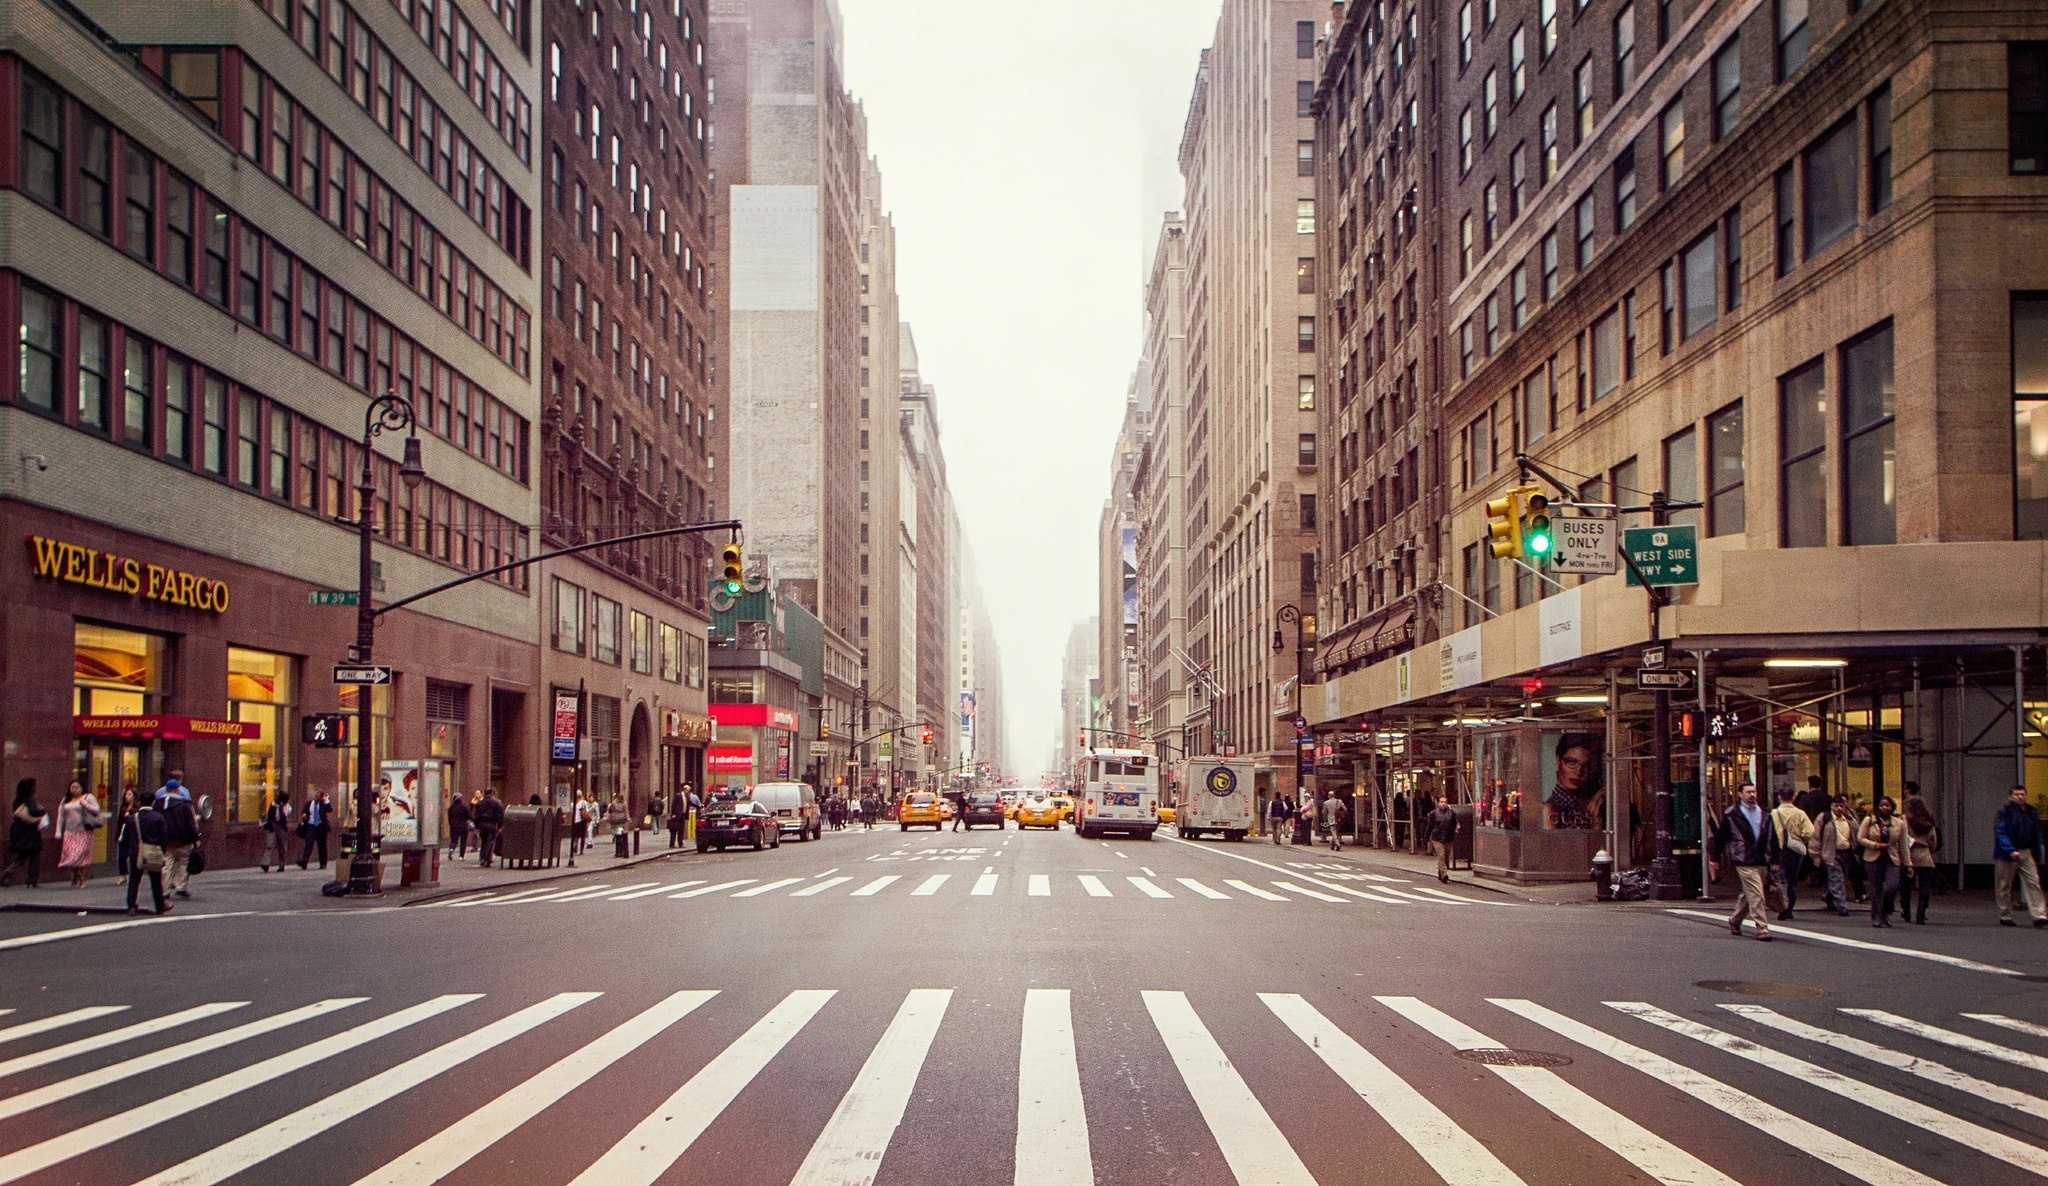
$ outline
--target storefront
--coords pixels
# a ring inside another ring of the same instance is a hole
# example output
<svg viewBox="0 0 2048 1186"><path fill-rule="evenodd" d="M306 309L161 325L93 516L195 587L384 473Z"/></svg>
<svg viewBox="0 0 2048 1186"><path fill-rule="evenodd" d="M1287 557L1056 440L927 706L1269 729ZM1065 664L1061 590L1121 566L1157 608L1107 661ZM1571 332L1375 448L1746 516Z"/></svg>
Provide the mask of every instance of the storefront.
<svg viewBox="0 0 2048 1186"><path fill-rule="evenodd" d="M664 795L671 796L685 785L701 790L706 784L706 749L714 734L714 722L708 714L669 708L662 710L662 736L659 785Z"/></svg>
<svg viewBox="0 0 2048 1186"><path fill-rule="evenodd" d="M709 704L709 717L716 722L718 742L709 748L709 775L712 786L742 786L760 782L789 780L797 777L796 746L799 718L794 709L765 703L713 703Z"/></svg>

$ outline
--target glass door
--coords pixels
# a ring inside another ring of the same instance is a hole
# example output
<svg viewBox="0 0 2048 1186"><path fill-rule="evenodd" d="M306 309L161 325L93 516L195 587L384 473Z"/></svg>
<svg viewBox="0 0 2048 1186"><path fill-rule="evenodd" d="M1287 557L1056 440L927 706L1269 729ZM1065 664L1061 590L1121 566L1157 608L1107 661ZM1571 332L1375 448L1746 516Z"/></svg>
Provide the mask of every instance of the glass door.
<svg viewBox="0 0 2048 1186"><path fill-rule="evenodd" d="M74 775L98 801L106 824L93 835L93 861L111 861L121 821L121 811L125 795L132 793L138 803L160 785L164 775L161 745L155 741L114 738L81 738L78 744Z"/></svg>

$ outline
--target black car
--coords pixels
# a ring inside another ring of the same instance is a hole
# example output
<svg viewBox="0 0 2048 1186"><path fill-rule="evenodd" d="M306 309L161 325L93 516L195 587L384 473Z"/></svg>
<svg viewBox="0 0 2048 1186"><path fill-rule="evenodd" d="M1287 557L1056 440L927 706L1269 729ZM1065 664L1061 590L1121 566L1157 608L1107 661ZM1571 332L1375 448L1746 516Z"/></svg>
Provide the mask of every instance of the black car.
<svg viewBox="0 0 2048 1186"><path fill-rule="evenodd" d="M717 801L707 806L699 819L696 834L697 849L700 853L715 849L721 851L732 845L749 845L756 851L769 847L779 847L781 835L776 817L767 807L753 801Z"/></svg>
<svg viewBox="0 0 2048 1186"><path fill-rule="evenodd" d="M1004 809L1000 796L993 793L975 793L965 796L961 819L964 826L970 829L977 824L994 824L999 830L1005 827Z"/></svg>

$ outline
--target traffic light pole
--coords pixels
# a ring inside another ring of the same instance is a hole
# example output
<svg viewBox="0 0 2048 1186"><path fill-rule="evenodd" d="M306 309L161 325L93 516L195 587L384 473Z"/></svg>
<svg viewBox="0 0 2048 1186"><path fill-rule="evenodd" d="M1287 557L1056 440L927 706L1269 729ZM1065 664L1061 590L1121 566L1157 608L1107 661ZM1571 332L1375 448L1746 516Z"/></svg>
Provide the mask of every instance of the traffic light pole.
<svg viewBox="0 0 2048 1186"><path fill-rule="evenodd" d="M1653 723L1653 760L1656 778L1655 819L1656 824L1655 853L1650 870L1650 892L1653 900L1675 900L1682 896L1681 877L1674 852L1673 823L1673 797L1671 784L1670 695L1668 690L1660 687L1654 692ZM1650 599L1649 640L1652 646L1661 642L1661 609L1666 602L1664 588L1650 585L1645 579L1644 584ZM1652 493L1649 506L1653 527L1667 526L1670 506L1667 493L1661 488ZM1631 570L1637 569L1631 556L1629 562ZM1624 547L1620 554L1629 556Z"/></svg>

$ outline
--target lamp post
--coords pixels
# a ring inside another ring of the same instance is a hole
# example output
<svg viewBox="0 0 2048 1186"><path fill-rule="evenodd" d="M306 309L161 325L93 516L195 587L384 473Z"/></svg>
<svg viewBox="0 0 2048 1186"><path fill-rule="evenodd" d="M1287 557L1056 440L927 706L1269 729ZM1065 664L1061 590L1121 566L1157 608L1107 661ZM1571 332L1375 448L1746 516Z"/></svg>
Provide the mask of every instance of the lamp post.
<svg viewBox="0 0 2048 1186"><path fill-rule="evenodd" d="M1303 683L1306 673L1305 652L1303 637L1303 616L1297 606L1290 603L1279 606L1275 613L1276 624L1273 632L1272 649L1277 654L1285 648L1281 624L1290 622L1294 625L1296 670L1294 681L1294 714L1296 718L1302 717L1304 704ZM1295 740L1296 778L1298 787L1303 786L1302 755L1302 732L1297 728Z"/></svg>
<svg viewBox="0 0 2048 1186"><path fill-rule="evenodd" d="M375 438L388 431L407 430L399 475L408 489L416 489L425 476L414 408L408 399L389 391L368 403L361 442L362 462L358 483L359 568L357 594L357 638L350 661L364 665L372 662L376 613L372 605L372 548L375 525L375 483L372 446ZM377 896L381 894L377 855L372 852L374 824L374 755L372 734L374 685L358 683L356 733L357 756L355 850L349 864L348 896Z"/></svg>

